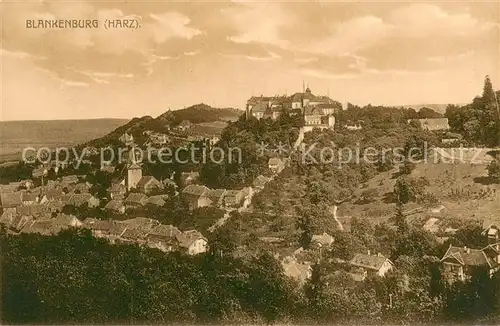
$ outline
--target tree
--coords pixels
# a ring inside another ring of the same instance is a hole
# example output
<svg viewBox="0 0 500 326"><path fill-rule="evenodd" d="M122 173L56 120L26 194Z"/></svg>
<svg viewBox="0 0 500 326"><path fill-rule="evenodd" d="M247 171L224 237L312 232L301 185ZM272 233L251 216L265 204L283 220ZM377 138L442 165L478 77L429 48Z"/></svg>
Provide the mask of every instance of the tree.
<svg viewBox="0 0 500 326"><path fill-rule="evenodd" d="M495 159L488 164L487 168L489 177L497 183L500 183L500 161L497 159Z"/></svg>
<svg viewBox="0 0 500 326"><path fill-rule="evenodd" d="M405 204L411 202L415 202L424 195L425 187L428 185L428 181L424 178L411 178L407 176L402 176L397 179L393 192L397 203Z"/></svg>

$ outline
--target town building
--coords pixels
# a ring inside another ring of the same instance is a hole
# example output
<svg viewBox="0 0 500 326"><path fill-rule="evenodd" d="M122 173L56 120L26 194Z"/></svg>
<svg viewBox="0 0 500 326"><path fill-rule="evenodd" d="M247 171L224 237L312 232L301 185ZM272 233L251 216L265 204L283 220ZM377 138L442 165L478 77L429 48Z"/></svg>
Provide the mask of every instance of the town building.
<svg viewBox="0 0 500 326"><path fill-rule="evenodd" d="M342 104L333 100L327 96L317 96L312 93L308 86L303 92L299 92L289 96L263 96L257 97L253 96L247 101L246 110L246 116L248 120L252 117L257 119L268 118L277 120L283 111L287 111L291 114L299 114L303 115L305 132L313 130L314 128L325 129L333 129L335 124L334 114L342 109Z"/></svg>
<svg viewBox="0 0 500 326"><path fill-rule="evenodd" d="M476 270L483 270L488 272L490 276L495 272L499 270L500 262L500 243L491 244L481 249L474 249L466 247L458 247L450 245L448 249L441 260L442 266L442 274L445 280L450 283L457 281L464 281L470 278Z"/></svg>
<svg viewBox="0 0 500 326"><path fill-rule="evenodd" d="M199 232L195 230L189 230L177 235L176 234L177 245L177 249L190 255L196 255L207 251L208 247L208 242L206 238Z"/></svg>
<svg viewBox="0 0 500 326"><path fill-rule="evenodd" d="M393 269L394 265L391 261L380 253L376 255L371 255L369 251L368 254L363 254L359 253L354 256L350 262L351 269L350 273L354 280L363 281L366 277L375 276L384 277L387 272Z"/></svg>
<svg viewBox="0 0 500 326"><path fill-rule="evenodd" d="M163 188L163 185L157 179L152 176L143 176L137 183L135 186L136 190L143 193L148 194L150 194Z"/></svg>
<svg viewBox="0 0 500 326"><path fill-rule="evenodd" d="M211 206L212 202L209 197L211 191L208 187L201 185L189 185L182 190L182 199L186 202L190 209L194 209L202 207Z"/></svg>

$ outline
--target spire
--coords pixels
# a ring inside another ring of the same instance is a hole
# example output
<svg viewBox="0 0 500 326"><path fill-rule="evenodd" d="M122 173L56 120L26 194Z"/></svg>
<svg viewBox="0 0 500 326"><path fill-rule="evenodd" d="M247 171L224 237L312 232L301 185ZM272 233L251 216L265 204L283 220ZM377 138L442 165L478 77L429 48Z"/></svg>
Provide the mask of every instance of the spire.
<svg viewBox="0 0 500 326"><path fill-rule="evenodd" d="M305 92L305 83L303 79L303 83L302 87L303 85L302 91Z"/></svg>

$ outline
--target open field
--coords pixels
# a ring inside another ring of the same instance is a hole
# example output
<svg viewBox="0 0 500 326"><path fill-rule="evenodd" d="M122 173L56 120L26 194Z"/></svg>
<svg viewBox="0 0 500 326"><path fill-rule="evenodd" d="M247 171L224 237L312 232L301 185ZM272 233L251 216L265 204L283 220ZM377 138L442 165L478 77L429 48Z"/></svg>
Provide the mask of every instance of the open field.
<svg viewBox="0 0 500 326"><path fill-rule="evenodd" d="M441 218L469 219L480 220L492 217L492 212L500 212L500 184L493 184L488 182L487 173L485 165L431 163L429 164L418 164L410 176L415 177L426 177L430 184L425 190L438 198L441 207L439 211L426 208L412 215L412 219L423 219L432 217ZM394 170L379 174L367 182L364 186L355 192L356 198L350 202L342 204L339 211L339 216L355 216L377 220L384 220L394 215L396 206L390 199L390 195L393 190L396 179L394 174L398 171ZM359 200L362 193L368 189L375 192L374 199L364 204ZM405 209L409 210L422 206L413 203L406 205Z"/></svg>

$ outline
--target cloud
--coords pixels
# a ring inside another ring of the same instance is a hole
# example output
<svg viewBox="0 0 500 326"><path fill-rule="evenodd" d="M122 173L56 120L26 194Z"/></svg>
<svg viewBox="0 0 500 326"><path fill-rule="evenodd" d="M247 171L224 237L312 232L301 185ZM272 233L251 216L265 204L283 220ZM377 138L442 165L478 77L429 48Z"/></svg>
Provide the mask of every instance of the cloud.
<svg viewBox="0 0 500 326"><path fill-rule="evenodd" d="M359 50L373 45L390 35L393 31L395 27L386 23L380 18L372 16L365 16L352 19L336 25L332 27L332 34L325 38L305 46L303 50L322 54L326 53L339 55L347 53L353 53Z"/></svg>
<svg viewBox="0 0 500 326"><path fill-rule="evenodd" d="M289 46L289 42L280 36L280 28L290 24L290 17L282 9L281 4L273 2L252 2L248 3L238 2L238 6L227 9L224 12L232 22L237 31L237 35L232 35L227 38L234 43L261 43L274 45L285 48Z"/></svg>
<svg viewBox="0 0 500 326"><path fill-rule="evenodd" d="M397 33L402 36L419 38L431 36L433 37L440 36L472 36L489 30L496 25L490 22L482 22L471 16L471 14L466 12L452 13L447 12L437 5L426 3L416 3L394 10L390 16L390 22L397 27Z"/></svg>
<svg viewBox="0 0 500 326"><path fill-rule="evenodd" d="M178 38L191 39L196 36L202 34L200 30L188 26L190 22L190 18L183 14L176 12L168 12L161 14L150 14L150 17L158 24L150 24L149 26L154 38L157 43L162 43L171 38Z"/></svg>
<svg viewBox="0 0 500 326"><path fill-rule="evenodd" d="M234 54L226 54L220 53L219 55L227 58L238 59L243 59L253 61L258 61L262 62L267 61L273 61L281 58L281 56L273 52L269 52L267 56L254 56L250 55Z"/></svg>

